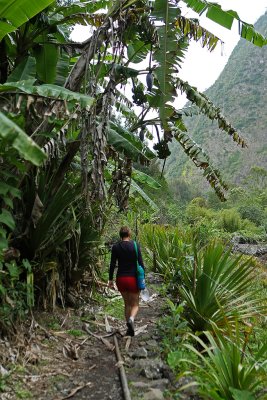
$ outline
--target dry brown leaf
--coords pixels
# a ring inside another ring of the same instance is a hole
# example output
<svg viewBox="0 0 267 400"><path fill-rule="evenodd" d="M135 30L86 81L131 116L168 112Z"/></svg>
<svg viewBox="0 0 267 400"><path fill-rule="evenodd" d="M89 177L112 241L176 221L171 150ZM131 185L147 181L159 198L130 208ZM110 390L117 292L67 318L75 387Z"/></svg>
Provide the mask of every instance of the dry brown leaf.
<svg viewBox="0 0 267 400"><path fill-rule="evenodd" d="M76 344L73 345L72 343L66 343L63 347L63 354L66 358L70 358L76 360L80 359L79 358L78 352L79 348L80 347Z"/></svg>

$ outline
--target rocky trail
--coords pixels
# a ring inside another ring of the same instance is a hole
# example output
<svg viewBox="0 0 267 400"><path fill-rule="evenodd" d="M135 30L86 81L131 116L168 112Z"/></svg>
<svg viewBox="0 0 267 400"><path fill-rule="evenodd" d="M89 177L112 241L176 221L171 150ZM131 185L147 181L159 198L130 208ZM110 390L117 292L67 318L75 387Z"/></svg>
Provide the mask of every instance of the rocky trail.
<svg viewBox="0 0 267 400"><path fill-rule="evenodd" d="M148 274L150 293L150 299L148 303L141 302L140 312L135 324L136 336L132 338L124 336L126 328L122 320L106 315L100 304L89 301L77 309L65 309L57 310L56 314L40 313L29 320L29 324L26 330L17 335L16 341L11 343L7 339L0 341L0 358L2 381L0 396L1 400L27 399L50 400L63 400L67 399L80 400L120 400L124 399L121 387L119 372L122 363L117 361L115 356L113 334L108 333L106 329L108 323L117 337L127 378L132 400L149 400L172 399L169 391L174 388L175 381L168 367L161 358L160 346L161 338L158 329L158 322L163 312L164 300L157 291L160 286L159 278L152 274ZM190 399L196 398L191 392L183 398ZM118 293L113 294L114 298L118 297Z"/></svg>

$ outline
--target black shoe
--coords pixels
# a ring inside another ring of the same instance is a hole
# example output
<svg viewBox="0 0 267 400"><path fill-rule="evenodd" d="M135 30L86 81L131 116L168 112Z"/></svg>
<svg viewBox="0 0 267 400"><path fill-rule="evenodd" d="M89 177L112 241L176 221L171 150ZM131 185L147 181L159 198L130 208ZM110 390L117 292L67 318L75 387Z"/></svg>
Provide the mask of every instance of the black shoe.
<svg viewBox="0 0 267 400"><path fill-rule="evenodd" d="M127 329L128 327L126 334L126 336L134 336L134 324L132 320L130 318L127 323Z"/></svg>

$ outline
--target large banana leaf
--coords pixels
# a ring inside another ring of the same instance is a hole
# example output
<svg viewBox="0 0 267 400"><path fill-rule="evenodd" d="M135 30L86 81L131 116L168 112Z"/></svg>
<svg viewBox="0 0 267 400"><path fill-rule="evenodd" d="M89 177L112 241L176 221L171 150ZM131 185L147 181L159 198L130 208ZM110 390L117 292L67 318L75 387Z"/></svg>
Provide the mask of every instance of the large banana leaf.
<svg viewBox="0 0 267 400"><path fill-rule="evenodd" d="M7 82L13 82L24 81L28 80L35 79L36 75L36 61L34 57L30 56L26 58L12 71L12 72L8 77Z"/></svg>
<svg viewBox="0 0 267 400"><path fill-rule="evenodd" d="M49 84L54 83L56 76L56 70L58 58L58 48L56 45L48 43L41 46L39 46L35 49L34 53L36 60L36 66L38 78L43 82Z"/></svg>
<svg viewBox="0 0 267 400"><path fill-rule="evenodd" d="M182 147L187 156L190 158L197 167L203 170L203 174L211 186L215 191L217 195L222 201L226 200L224 191L227 191L227 186L221 177L220 173L217 169L213 167L208 156L198 144L185 132L181 132L178 129L174 135L175 138Z"/></svg>
<svg viewBox="0 0 267 400"><path fill-rule="evenodd" d="M159 65L155 70L155 74L158 81L159 87L161 94L158 98L160 102L159 112L161 121L164 128L167 128L167 118L165 106L167 102L173 101L176 94L172 76L177 70L177 65L179 61L183 56L182 46L179 46L175 29L173 29L175 20L179 13L180 9L169 1L163 0L155 0L154 7L152 13L152 17L156 18L161 24L157 30L159 43L159 47L154 53L154 57Z"/></svg>
<svg viewBox="0 0 267 400"><path fill-rule="evenodd" d="M261 47L267 44L267 39L257 32L255 30L253 26L241 20L239 16L235 11L231 10L226 11L222 9L220 5L216 3L211 3L205 0L182 0L185 4L196 12L201 15L203 13L207 11L206 16L208 18L226 28L231 30L234 19L235 21L236 19L239 23L241 37L247 40L260 47Z"/></svg>
<svg viewBox="0 0 267 400"><path fill-rule="evenodd" d="M11 146L17 150L23 158L29 161L38 166L42 164L42 162L46 159L46 155L32 139L18 126L12 121L8 118L2 113L0 111L0 139L5 140Z"/></svg>
<svg viewBox="0 0 267 400"><path fill-rule="evenodd" d="M152 159L156 157L155 153L153 153L150 149L143 145L143 143L132 133L128 131L124 128L115 123L111 122L108 131L108 143L113 147L120 153L126 156L134 161L147 162Z"/></svg>
<svg viewBox="0 0 267 400"><path fill-rule="evenodd" d="M83 107L91 106L95 100L92 97L75 92L73 92L65 88L55 85L49 84L45 84L38 86L33 86L34 80L27 80L25 81L13 82L9 82L5 84L0 85L0 92L7 92L20 91L25 93L54 99L65 100L72 102L79 103Z"/></svg>
<svg viewBox="0 0 267 400"><path fill-rule="evenodd" d="M220 109L213 104L207 97L205 94L198 91L197 88L190 85L186 82L179 78L176 78L177 86L182 93L184 92L189 100L194 104L197 105L201 112L206 115L209 119L213 120L217 120L219 128L223 130L229 134L235 142L243 147L247 147L245 140L240 136L236 130L225 118L222 114Z"/></svg>
<svg viewBox="0 0 267 400"><path fill-rule="evenodd" d="M141 197L153 210L158 211L159 209L159 208L156 204L141 188L134 180L131 180L131 182L130 195L132 196L137 192Z"/></svg>
<svg viewBox="0 0 267 400"><path fill-rule="evenodd" d="M0 0L0 40L7 34L15 30L34 16L40 12L55 1L53 0L40 0L36 1L30 0Z"/></svg>
<svg viewBox="0 0 267 400"><path fill-rule="evenodd" d="M150 176L141 171L137 170L138 169L133 168L132 177L135 181L148 186L154 189L159 189L161 186L159 182L158 182Z"/></svg>

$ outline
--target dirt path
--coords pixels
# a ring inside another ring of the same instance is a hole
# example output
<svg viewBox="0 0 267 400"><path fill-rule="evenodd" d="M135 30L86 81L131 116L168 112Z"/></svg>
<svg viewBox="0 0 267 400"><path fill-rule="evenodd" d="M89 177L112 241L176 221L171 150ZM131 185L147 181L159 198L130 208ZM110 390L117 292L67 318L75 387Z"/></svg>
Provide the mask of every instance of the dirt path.
<svg viewBox="0 0 267 400"><path fill-rule="evenodd" d="M88 304L78 310L61 310L56 314L52 316L48 313L39 314L31 322L23 336L17 338L17 342L11 346L7 340L3 340L0 344L1 363L6 372L12 369L10 362L17 360L17 367L15 371L5 377L4 385L0 394L0 400L28 399L49 400L61 400L69 398L75 400L123 400L118 367L113 349L114 342L112 337L102 337L107 335L105 327L105 315L98 305ZM113 330L117 331L117 336L127 374L132 400L139 399L150 400L163 399L163 391L170 386L169 373L168 369L160 358L159 344L160 338L157 329L157 322L161 314L164 301L157 292L158 283L152 275L151 280L155 286L150 290L151 298L148 303L141 303L140 311L135 324L137 335L131 339L124 337L126 328L123 321L111 317L107 318Z"/></svg>

